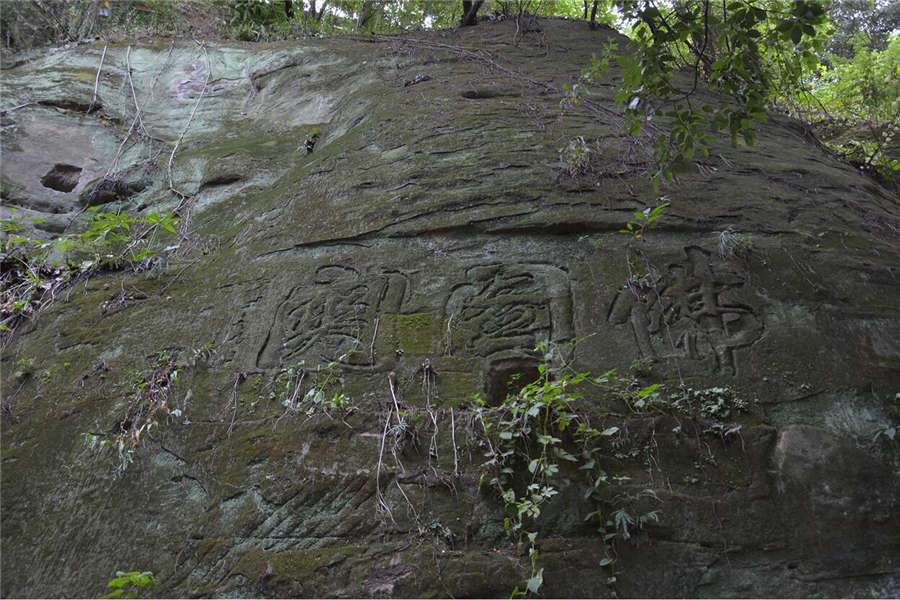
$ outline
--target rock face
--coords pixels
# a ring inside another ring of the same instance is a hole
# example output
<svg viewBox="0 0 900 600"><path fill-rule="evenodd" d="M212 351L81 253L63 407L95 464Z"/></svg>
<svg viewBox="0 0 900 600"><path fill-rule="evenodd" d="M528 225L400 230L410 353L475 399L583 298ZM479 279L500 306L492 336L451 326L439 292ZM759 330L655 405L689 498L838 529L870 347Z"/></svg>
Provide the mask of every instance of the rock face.
<svg viewBox="0 0 900 600"><path fill-rule="evenodd" d="M649 151L622 133L609 86L585 94L586 103L561 105L561 90L615 34L553 19L519 40L510 22L408 37L323 40L266 46L109 47L93 99L102 46L88 45L33 57L3 73L5 107L26 106L3 113L3 213L69 218L86 205L164 212L178 206L191 225L165 263L149 274L109 273L80 282L8 340L3 351L2 500L2 596L89 596L100 593L116 570L153 570L161 596L504 596L530 576L531 566L504 534L504 505L481 479L484 446L468 405L477 393L491 406L503 403L510 376L535 377L541 360L534 346L580 340L569 357L577 370L631 372L641 383L664 383L661 394L710 401L702 413L632 410L588 388L584 400L620 428L608 458L620 481L609 488L610 507L658 511L659 519L607 543L584 518L589 511L576 476L563 476L539 523L543 594L550 596L900 596L900 458L889 432L898 425L900 378L900 201L814 145L796 124L773 116L752 148L717 147L695 172L664 191L671 205L643 241L617 233L636 211L657 204L642 177ZM102 445L150 411L157 421L128 455ZM172 181L186 201L168 192L166 167L172 147L184 135L172 162ZM351 408L326 408L331 394L345 394ZM746 412L720 410L738 397L750 405ZM169 415L146 407L164 396Z"/></svg>

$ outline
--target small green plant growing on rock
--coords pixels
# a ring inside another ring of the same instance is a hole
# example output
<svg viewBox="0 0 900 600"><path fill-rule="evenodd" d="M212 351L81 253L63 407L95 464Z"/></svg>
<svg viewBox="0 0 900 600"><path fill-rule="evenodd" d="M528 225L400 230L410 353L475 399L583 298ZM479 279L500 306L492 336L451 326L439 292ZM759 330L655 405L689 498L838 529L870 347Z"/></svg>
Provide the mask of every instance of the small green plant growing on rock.
<svg viewBox="0 0 900 600"><path fill-rule="evenodd" d="M351 398L343 391L338 369L340 362L348 358L348 353L325 365L318 365L313 369L306 370L304 360L281 370L275 378L276 385L283 388L283 392L279 394L273 391L270 395L270 399L279 398L285 411L279 419L287 415L303 410L307 416L312 416L320 411L330 417L332 412L344 413L351 409ZM303 393L303 385L308 376L311 384Z"/></svg>
<svg viewBox="0 0 900 600"><path fill-rule="evenodd" d="M310 414L318 409L323 409L326 413L332 410L344 411L349 408L351 400L343 391L330 390L339 380L339 374L337 369L339 362L346 357L342 356L338 361L333 361L325 365L318 365L313 373L314 379L313 385L305 394L303 400L308 406L307 413Z"/></svg>
<svg viewBox="0 0 900 600"><path fill-rule="evenodd" d="M561 164L563 172L567 175L574 178L590 173L593 150L590 144L581 136L577 136L569 141L566 147L559 150Z"/></svg>
<svg viewBox="0 0 900 600"><path fill-rule="evenodd" d="M750 402L737 395L734 391L727 387L714 387L703 389L696 389L682 386L675 392L669 396L668 400L675 409L685 414L692 415L698 415L702 417L721 421L729 418L735 413L748 411Z"/></svg>
<svg viewBox="0 0 900 600"><path fill-rule="evenodd" d="M177 234L176 226L179 221L172 212L161 215L155 212L139 217L120 212L104 212L95 207L88 212L84 230L79 233L62 235L54 241L45 241L20 235L7 235L0 237L0 287L4 300L0 302L0 333L11 334L22 319L33 318L45 307L53 302L61 290L79 280L101 271L129 269L135 272L148 271L158 260L160 255L178 246L164 246L159 237L161 232ZM2 230L17 233L22 228L20 220L3 221ZM0 336L0 345L5 344L11 336Z"/></svg>
<svg viewBox="0 0 900 600"><path fill-rule="evenodd" d="M172 234L177 234L176 226L179 222L172 212L161 215L155 212L139 217L120 212L104 212L92 207L89 217L87 228L80 233L72 236L64 236L55 242L55 247L65 252L67 264L75 260L82 266L116 269L128 266L136 270L145 270L150 260L160 252L157 242L158 232L162 231Z"/></svg>
<svg viewBox="0 0 900 600"><path fill-rule="evenodd" d="M126 397L127 407L113 434L109 435L87 432L83 434L85 446L92 450L108 447L117 450L118 463L114 473L118 476L122 475L133 461L142 439L171 419L182 417L184 407L180 408L171 404L172 391L183 370L196 367L199 362L208 360L212 352L212 344L207 344L200 349L191 351L190 355L184 360L177 360L177 350L162 350L151 357L152 370L148 373L144 372L137 372L132 375L130 383L131 393Z"/></svg>
<svg viewBox="0 0 900 600"><path fill-rule="evenodd" d="M21 380L27 378L33 373L35 365L35 358L22 358L17 361L16 365L17 369L14 374L14 378Z"/></svg>
<svg viewBox="0 0 900 600"><path fill-rule="evenodd" d="M667 201L665 201L655 207L649 207L641 211L635 211L634 214L635 219L626 223L625 228L618 232L633 236L633 239L641 239L645 236L646 232L656 226L664 211L671 204ZM660 199L665 200L664 196Z"/></svg>
<svg viewBox="0 0 900 600"><path fill-rule="evenodd" d="M136 598L148 595L155 589L155 579L154 574L150 571L134 571L130 572L116 571L116 577L107 583L107 589L113 590L100 597L103 599L124 598Z"/></svg>
<svg viewBox="0 0 900 600"><path fill-rule="evenodd" d="M0 230L6 234L20 232L23 228L23 216L15 214L20 210L16 208L10 209L11 217L12 218L0 220Z"/></svg>
<svg viewBox="0 0 900 600"><path fill-rule="evenodd" d="M615 531L612 535L619 536L626 541L631 538L635 530L643 529L644 525L650 521L659 522L659 511L651 511L643 515L633 516L629 511L624 508L619 508L612 513L611 518L607 523Z"/></svg>
<svg viewBox="0 0 900 600"><path fill-rule="evenodd" d="M607 472L603 465L603 457L611 453L611 444L620 431L618 426L598 427L592 426L590 413L579 388L592 384L606 394L640 400L656 392L658 385L638 388L633 380L616 377L613 370L594 378L589 372L575 372L562 359L560 349L545 342L535 349L544 359L538 367L538 378L507 397L499 407L489 407L478 397L472 410L476 421L481 427L486 451L482 479L498 492L507 513L504 524L507 534L528 554L532 572L525 584L525 593L538 593L543 583L543 570L539 565L538 536L542 512L559 492L559 478L580 479L584 482L584 498L591 501L595 508L584 520L596 523L607 544L622 534L625 511L615 516L603 491L606 487L624 479ZM612 566L614 559L609 552L599 563L602 567ZM655 513L646 519L657 519L659 514Z"/></svg>

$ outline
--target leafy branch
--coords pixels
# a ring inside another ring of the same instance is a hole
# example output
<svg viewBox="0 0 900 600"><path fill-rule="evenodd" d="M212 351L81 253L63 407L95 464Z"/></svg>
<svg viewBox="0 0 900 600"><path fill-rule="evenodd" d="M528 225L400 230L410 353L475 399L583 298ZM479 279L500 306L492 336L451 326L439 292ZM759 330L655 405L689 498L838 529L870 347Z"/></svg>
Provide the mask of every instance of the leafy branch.
<svg viewBox="0 0 900 600"><path fill-rule="evenodd" d="M129 269L135 272L145 271L158 264L159 260L172 246L164 247L160 242L160 235L174 234L179 221L172 212L161 215L155 212L139 217L120 212L104 212L95 207L89 210L85 229L78 234L67 234L50 241L34 239L21 234L24 227L23 218L12 208L13 217L0 223L7 234L0 243L0 346L7 344L18 323L24 318L34 318L45 308L54 302L60 292L77 281L103 270Z"/></svg>

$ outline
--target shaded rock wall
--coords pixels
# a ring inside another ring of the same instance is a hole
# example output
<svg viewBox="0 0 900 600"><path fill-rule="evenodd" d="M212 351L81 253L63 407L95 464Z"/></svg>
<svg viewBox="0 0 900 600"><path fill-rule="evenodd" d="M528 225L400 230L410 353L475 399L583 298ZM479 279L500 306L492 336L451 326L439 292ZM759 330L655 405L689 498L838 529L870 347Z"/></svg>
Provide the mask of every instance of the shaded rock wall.
<svg viewBox="0 0 900 600"><path fill-rule="evenodd" d="M4 72L4 106L29 105L3 114L3 217L14 204L28 215L72 216L101 191L123 209L169 210L176 204L164 180L169 151L187 128L171 172L177 189L190 195L191 232L162 271L147 275L111 273L80 283L10 341L3 351L2 560L4 596L95 595L116 570L153 569L166 596L500 596L521 585L530 568L504 535L502 504L479 483L482 453L468 407L474 393L500 404L509 375L537 373L536 343L581 339L572 356L578 369L635 371L641 380L722 392L752 401L752 411L720 420L735 436L698 417L628 412L598 394L586 398L622 431L611 464L630 479L610 492L632 499L651 489L659 500L629 509L661 510L660 521L615 544L615 592L625 596L896 596L900 532L897 446L876 435L898 424L900 301L897 199L821 151L791 122L772 116L754 148L716 148L699 170L665 192L672 205L646 241L631 243L617 230L653 199L642 177L648 149L622 133L609 87L600 86L579 106L561 107L559 91L614 34L554 19L517 43L510 23L398 39L321 40L268 46L176 45L108 50L98 88L101 108L88 113L102 46L84 46L43 56ZM599 567L605 543L583 520L588 511L575 477L565 477L540 526L546 595L607 597L612 569ZM173 356L185 366L166 394L182 414L161 419L120 473L115 449L89 449L84 432L109 440L128 414L135 374L156 373ZM303 369L302 394L315 381L351 397L352 411L284 411L292 365ZM382 443L395 397L415 420L419 444L384 449ZM579 135L590 150L588 162L575 165L559 152ZM131 64L143 133L120 144L136 114L125 62ZM36 359L32 376L13 375L21 358ZM188 360L208 343L213 355ZM305 141L322 132L311 154Z"/></svg>

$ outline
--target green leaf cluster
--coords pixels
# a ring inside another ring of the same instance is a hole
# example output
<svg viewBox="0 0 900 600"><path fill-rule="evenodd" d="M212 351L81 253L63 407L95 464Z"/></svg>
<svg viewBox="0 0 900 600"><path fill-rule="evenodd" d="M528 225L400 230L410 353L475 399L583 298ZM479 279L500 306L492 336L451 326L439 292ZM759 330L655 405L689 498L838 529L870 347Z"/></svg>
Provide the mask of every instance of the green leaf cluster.
<svg viewBox="0 0 900 600"><path fill-rule="evenodd" d="M625 51L597 58L585 74L587 81L599 78L613 62L618 64L624 78L617 92L617 100L626 110L628 131L637 136L655 119L662 117L663 126L653 127L654 185L666 180L673 180L678 172L692 168L692 160L697 153L707 155L717 132L726 132L733 145L754 143L757 124L766 120L766 111L783 92L801 86L805 73L816 66L826 38L827 12L823 0L798 0L790 4L779 0L740 0L718 3L707 0L666 4L645 0L620 0L616 4L628 25L633 45ZM703 93L708 88L726 95L727 101L715 101Z"/></svg>
<svg viewBox="0 0 900 600"><path fill-rule="evenodd" d="M654 207L648 207L641 211L634 211L634 219L626 223L625 227L618 232L630 235L635 239L643 239L647 231L655 227L670 203L666 201Z"/></svg>
<svg viewBox="0 0 900 600"><path fill-rule="evenodd" d="M154 574L150 571L134 571L128 572L118 571L115 578L108 582L107 587L111 591L100 597L104 599L119 598L137 598L147 595L154 590L156 584Z"/></svg>
<svg viewBox="0 0 900 600"><path fill-rule="evenodd" d="M314 368L306 369L304 361L283 369L275 376L275 384L283 390L280 394L273 391L270 395L270 400L279 399L285 410L285 414L301 410L310 416L320 412L330 416L332 412L344 413L351 408L352 400L344 391L339 369L341 363L351 355L351 350L335 360L323 365L318 365ZM310 385L303 393L304 381Z"/></svg>
<svg viewBox="0 0 900 600"><path fill-rule="evenodd" d="M817 124L822 137L837 152L851 162L864 168L875 170L886 179L896 181L896 173L900 171L900 153L897 146L900 141L900 34L895 34L889 38L885 48L881 50L871 48L872 41L866 32L859 32L850 39L852 55L847 57L832 53L826 54L820 66L809 78L809 93L797 99L797 115Z"/></svg>
<svg viewBox="0 0 900 600"><path fill-rule="evenodd" d="M51 242L23 235L25 227L24 217L18 214L18 209L11 209L11 218L1 221L0 226L7 235L0 238L0 264L3 268L0 277L0 289L3 293L3 301L0 305L0 332L11 332L19 319L37 314L54 296L56 291L80 278L101 270L116 270L127 268L137 271L148 270L161 256L178 245L164 246L163 237L177 234L178 218L171 212L161 215L155 212L142 216L134 216L121 212L106 212L95 207L86 212L86 219L81 232L61 235ZM31 219L32 224L42 219Z"/></svg>

